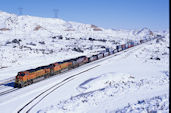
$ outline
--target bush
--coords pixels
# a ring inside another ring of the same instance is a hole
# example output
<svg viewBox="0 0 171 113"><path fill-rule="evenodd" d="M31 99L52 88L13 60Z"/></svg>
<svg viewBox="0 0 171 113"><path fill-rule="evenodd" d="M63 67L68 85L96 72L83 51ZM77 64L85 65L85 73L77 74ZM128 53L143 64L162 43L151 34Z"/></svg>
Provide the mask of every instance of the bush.
<svg viewBox="0 0 171 113"><path fill-rule="evenodd" d="M94 41L96 40L90 37L89 39L90 41Z"/></svg>
<svg viewBox="0 0 171 113"><path fill-rule="evenodd" d="M46 42L43 41L39 42L39 43L44 45L45 43Z"/></svg>
<svg viewBox="0 0 171 113"><path fill-rule="evenodd" d="M83 53L84 51L79 48L73 48L73 51L79 52Z"/></svg>
<svg viewBox="0 0 171 113"><path fill-rule="evenodd" d="M63 37L64 36L60 35L56 37L58 37L58 39L63 39Z"/></svg>
<svg viewBox="0 0 171 113"><path fill-rule="evenodd" d="M14 39L13 38L12 43L15 43L20 44L20 41L22 40L18 39L20 40Z"/></svg>

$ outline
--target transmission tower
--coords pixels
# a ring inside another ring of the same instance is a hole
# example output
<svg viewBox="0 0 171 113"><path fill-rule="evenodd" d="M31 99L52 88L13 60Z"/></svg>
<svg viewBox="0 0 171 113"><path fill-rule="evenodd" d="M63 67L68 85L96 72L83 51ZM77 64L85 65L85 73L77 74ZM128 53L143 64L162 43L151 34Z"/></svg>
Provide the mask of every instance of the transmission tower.
<svg viewBox="0 0 171 113"><path fill-rule="evenodd" d="M57 9L52 10L54 11L54 17L57 18L58 18L58 14L59 10Z"/></svg>
<svg viewBox="0 0 171 113"><path fill-rule="evenodd" d="M19 14L20 15L24 14L23 13L23 8L21 7L18 8Z"/></svg>

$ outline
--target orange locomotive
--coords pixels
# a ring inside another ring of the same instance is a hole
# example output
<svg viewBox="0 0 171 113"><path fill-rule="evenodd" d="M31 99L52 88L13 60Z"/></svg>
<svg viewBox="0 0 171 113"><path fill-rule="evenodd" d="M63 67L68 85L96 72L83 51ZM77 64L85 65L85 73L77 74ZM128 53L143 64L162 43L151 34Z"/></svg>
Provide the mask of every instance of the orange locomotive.
<svg viewBox="0 0 171 113"><path fill-rule="evenodd" d="M19 87L20 88L31 84L37 81L39 81L43 79L54 75L68 70L79 66L80 65L84 64L88 62L88 58L86 56L82 56L74 59L66 60L62 62L58 62L51 64L47 66L37 67L39 68L33 69L32 69L24 71L18 73L15 80L15 87Z"/></svg>
<svg viewBox="0 0 171 113"><path fill-rule="evenodd" d="M32 69L20 72L17 74L15 82L15 87L23 87L33 83L33 82L37 82L35 81L42 79L43 76L45 78L53 74L53 69L51 65L48 66L45 66L39 67L35 69Z"/></svg>

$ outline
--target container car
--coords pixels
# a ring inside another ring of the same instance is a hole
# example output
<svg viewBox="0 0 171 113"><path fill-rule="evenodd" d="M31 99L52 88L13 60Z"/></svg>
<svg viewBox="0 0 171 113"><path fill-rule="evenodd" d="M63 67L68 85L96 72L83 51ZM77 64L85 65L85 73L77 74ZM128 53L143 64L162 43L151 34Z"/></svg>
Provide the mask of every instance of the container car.
<svg viewBox="0 0 171 113"><path fill-rule="evenodd" d="M126 43L125 46L126 50L128 47L128 43Z"/></svg>
<svg viewBox="0 0 171 113"><path fill-rule="evenodd" d="M105 57L109 55L109 52L105 52L103 53L104 57Z"/></svg>
<svg viewBox="0 0 171 113"><path fill-rule="evenodd" d="M122 49L121 45L117 45L116 48L118 52L122 50Z"/></svg>
<svg viewBox="0 0 171 113"><path fill-rule="evenodd" d="M125 50L126 49L126 45L124 44L121 45L122 50Z"/></svg>
<svg viewBox="0 0 171 113"><path fill-rule="evenodd" d="M113 52L116 53L117 53L117 49L114 49Z"/></svg>
<svg viewBox="0 0 171 113"><path fill-rule="evenodd" d="M88 62L90 62L94 61L98 59L97 55L93 55L89 57L88 58Z"/></svg>
<svg viewBox="0 0 171 113"><path fill-rule="evenodd" d="M97 56L99 60L100 59L104 57L103 53L99 53Z"/></svg>
<svg viewBox="0 0 171 113"><path fill-rule="evenodd" d="M114 52L115 51L111 50L109 52L110 55L114 54Z"/></svg>
<svg viewBox="0 0 171 113"><path fill-rule="evenodd" d="M85 56L81 56L77 58L76 62L80 65L82 65L88 62L88 58Z"/></svg>

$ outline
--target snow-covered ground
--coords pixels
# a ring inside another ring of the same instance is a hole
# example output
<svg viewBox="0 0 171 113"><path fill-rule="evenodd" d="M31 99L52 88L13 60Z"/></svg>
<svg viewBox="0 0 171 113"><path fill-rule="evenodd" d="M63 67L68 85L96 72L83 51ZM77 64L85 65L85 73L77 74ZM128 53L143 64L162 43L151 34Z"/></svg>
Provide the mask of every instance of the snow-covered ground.
<svg viewBox="0 0 171 113"><path fill-rule="evenodd" d="M95 67L92 69L80 74L56 89L51 93L43 98L38 100L42 100L31 109L30 112L47 113L89 113L91 112L96 113L131 112L147 112L154 111L169 112L168 102L169 92L169 50L166 46L168 42L164 39L156 42L156 40L147 43L130 49L112 56L110 56L100 61L85 65L77 69L43 81L21 89L15 92L8 95L5 95L0 98L0 109L3 109L4 112L16 112L22 107L35 97L48 88L57 83L70 76L74 75L90 68ZM151 48L154 46L161 46L159 52L166 52L166 54L158 54L159 60L150 58L155 52L159 48ZM8 108L9 104L11 106L9 110ZM34 103L30 105L31 107Z"/></svg>
<svg viewBox="0 0 171 113"><path fill-rule="evenodd" d="M31 113L39 112L40 113L113 113L117 112L121 113L130 112L134 113L141 112L147 113L152 112L169 112L169 71L169 48L170 50L169 41L169 32L153 32L146 28L139 30L119 30L105 29L92 25L73 22L69 22L59 19L43 18L27 16L18 16L10 14L4 12L0 12L0 83L11 77L15 77L18 71L34 68L38 66L50 64L50 63L82 55L88 55L96 53L107 48L115 48L116 44L123 43L128 40L139 40L142 38L151 37L159 35L165 38L155 40L129 49L116 54L80 67L34 84L4 95L0 96L0 112L5 113L15 113L36 97L37 98L22 110L23 113L30 109ZM1 85L0 89L7 88L11 89L11 85ZM48 89L53 86L56 86L39 97L37 96Z"/></svg>
<svg viewBox="0 0 171 113"><path fill-rule="evenodd" d="M148 59L148 55L142 58L137 57L137 53L142 52L153 55L155 53L151 52L150 53L147 51L154 51L153 48L148 48L151 44L157 46L155 40L154 42L146 45L131 52L125 53L119 57L113 58L107 61L103 62L101 66L83 75L85 77L81 77L73 82L62 89L53 94L53 101L49 97L41 102L43 103L38 105L36 111L43 113L45 112L50 113L62 112L67 113L113 113L117 112L121 113L130 112L144 112L146 113L155 111L160 112L169 112L169 82L168 49L167 52L167 58L165 59L163 55L159 56L160 60ZM66 87L72 86L75 93L71 93L71 96L67 99L58 99L58 93L67 92L72 90ZM45 103L54 102L56 104L49 104L44 105ZM144 51L145 47L149 49ZM164 59L165 63L162 63Z"/></svg>
<svg viewBox="0 0 171 113"><path fill-rule="evenodd" d="M107 48L114 49L117 44L124 43L129 40L140 40L140 39L153 37L158 35L158 34L163 36L168 35L168 33L158 32L152 32L149 28L144 28L140 30L122 30L104 29L95 25L78 23L76 22L65 21L61 19L49 18L32 17L27 15L23 16L19 16L0 11L0 60L1 58L0 65L0 79L3 79L14 76L18 73L17 72L36 67L49 64L58 61L71 58L82 55L87 55L94 54Z"/></svg>

